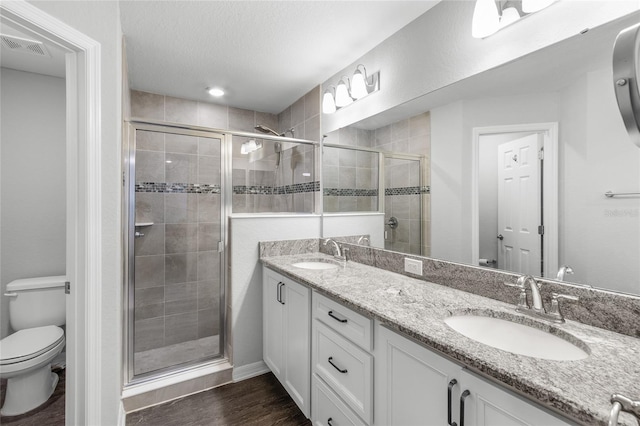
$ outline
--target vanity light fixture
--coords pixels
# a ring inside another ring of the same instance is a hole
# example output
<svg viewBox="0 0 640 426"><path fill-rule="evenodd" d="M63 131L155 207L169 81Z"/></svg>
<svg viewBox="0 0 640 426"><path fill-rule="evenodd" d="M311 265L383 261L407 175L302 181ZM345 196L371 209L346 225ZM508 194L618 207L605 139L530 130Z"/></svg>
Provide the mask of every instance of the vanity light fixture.
<svg viewBox="0 0 640 426"><path fill-rule="evenodd" d="M336 107L344 107L354 102L352 97L351 97L349 88L347 88L347 84L349 84L349 80L346 76L341 79L336 88L335 103Z"/></svg>
<svg viewBox="0 0 640 426"><path fill-rule="evenodd" d="M335 88L334 86L330 86L330 87L326 89L323 96L322 108L324 114L331 114L336 112L336 106L334 94Z"/></svg>
<svg viewBox="0 0 640 426"><path fill-rule="evenodd" d="M211 96L216 97L220 97L224 95L226 93L221 88L217 87L209 87L211 88L207 88L207 91Z"/></svg>
<svg viewBox="0 0 640 426"><path fill-rule="evenodd" d="M541 10L553 4L556 0L476 0L472 22L472 36L475 38L485 38L495 33L501 29L517 21L521 18Z"/></svg>
<svg viewBox="0 0 640 426"><path fill-rule="evenodd" d="M368 77L364 64L358 64L351 79L346 76L342 77L336 87L330 86L326 89L323 95L322 108L324 114L331 114L337 111L337 109L347 106L358 100L363 98L374 92L379 90L379 71Z"/></svg>
<svg viewBox="0 0 640 426"><path fill-rule="evenodd" d="M242 153L240 154L246 155L257 150L262 148L262 143L258 141L257 143L255 139L250 139L249 141L242 143L240 152Z"/></svg>

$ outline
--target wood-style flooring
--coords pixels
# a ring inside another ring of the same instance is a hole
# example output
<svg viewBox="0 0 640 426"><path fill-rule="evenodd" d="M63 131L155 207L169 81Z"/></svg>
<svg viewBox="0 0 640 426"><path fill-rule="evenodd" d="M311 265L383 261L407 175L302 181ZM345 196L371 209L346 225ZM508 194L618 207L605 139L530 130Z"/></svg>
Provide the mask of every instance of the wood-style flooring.
<svg viewBox="0 0 640 426"><path fill-rule="evenodd" d="M43 405L27 413L17 416L0 416L0 425L25 426L65 426L65 369L61 370L55 370L59 377L59 381L53 394ZM0 387L0 401L4 403L4 399L6 388L6 380L2 380Z"/></svg>
<svg viewBox="0 0 640 426"><path fill-rule="evenodd" d="M189 426L212 425L218 426L249 425L273 426L277 425L310 426L311 422L304 416L295 403L272 373L263 375L196 394L126 415L126 426L142 425L165 426Z"/></svg>

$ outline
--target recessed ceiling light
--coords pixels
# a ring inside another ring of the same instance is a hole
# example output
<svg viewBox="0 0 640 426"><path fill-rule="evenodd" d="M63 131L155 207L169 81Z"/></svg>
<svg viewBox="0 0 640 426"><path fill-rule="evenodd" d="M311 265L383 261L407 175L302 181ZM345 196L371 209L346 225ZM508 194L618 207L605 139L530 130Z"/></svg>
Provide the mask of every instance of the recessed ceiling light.
<svg viewBox="0 0 640 426"><path fill-rule="evenodd" d="M219 97L223 96L225 92L220 88L214 87L210 88L207 89L207 90L210 95L215 97Z"/></svg>

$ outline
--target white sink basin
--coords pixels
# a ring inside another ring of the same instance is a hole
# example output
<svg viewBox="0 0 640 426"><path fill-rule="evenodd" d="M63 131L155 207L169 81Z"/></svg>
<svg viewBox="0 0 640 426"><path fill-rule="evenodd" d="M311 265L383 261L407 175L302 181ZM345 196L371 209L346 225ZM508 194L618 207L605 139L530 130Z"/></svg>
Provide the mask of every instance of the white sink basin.
<svg viewBox="0 0 640 426"><path fill-rule="evenodd" d="M292 266L303 269L318 270L326 270L331 269L338 268L337 264L315 261L307 261L305 262L301 262L293 263Z"/></svg>
<svg viewBox="0 0 640 426"><path fill-rule="evenodd" d="M456 331L469 338L492 347L518 354L537 358L562 361L586 359L589 355L585 350L562 338L534 327L499 318L471 315L461 315L445 318L445 323Z"/></svg>

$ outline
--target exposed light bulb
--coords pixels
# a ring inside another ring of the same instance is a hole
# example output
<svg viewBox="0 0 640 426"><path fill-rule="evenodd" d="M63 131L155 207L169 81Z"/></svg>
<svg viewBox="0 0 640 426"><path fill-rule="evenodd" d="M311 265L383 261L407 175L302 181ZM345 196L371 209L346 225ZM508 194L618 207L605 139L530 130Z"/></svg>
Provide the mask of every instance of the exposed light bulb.
<svg viewBox="0 0 640 426"><path fill-rule="evenodd" d="M337 86L336 91L335 103L336 107L343 107L350 104L354 101L349 94L346 84L342 79Z"/></svg>
<svg viewBox="0 0 640 426"><path fill-rule="evenodd" d="M502 11L502 15L500 19L500 28L505 27L515 22L520 19L520 15L515 7L508 7Z"/></svg>
<svg viewBox="0 0 640 426"><path fill-rule="evenodd" d="M324 93L323 98L322 107L323 109L323 113L327 114L331 114L336 112L336 104L333 96L329 89Z"/></svg>
<svg viewBox="0 0 640 426"><path fill-rule="evenodd" d="M221 88L213 87L212 88L208 88L207 90L210 95L216 97L220 97L224 95L226 93Z"/></svg>
<svg viewBox="0 0 640 426"><path fill-rule="evenodd" d="M353 98L357 99L361 99L369 94L367 88L367 83L363 74L359 69L356 69L351 80L351 94Z"/></svg>
<svg viewBox="0 0 640 426"><path fill-rule="evenodd" d="M557 0L522 0L522 8L523 12L528 13L533 13L541 10L549 6Z"/></svg>
<svg viewBox="0 0 640 426"><path fill-rule="evenodd" d="M474 11L472 23L472 36L475 38L484 38L498 31L500 27L500 17L495 0L477 0Z"/></svg>

